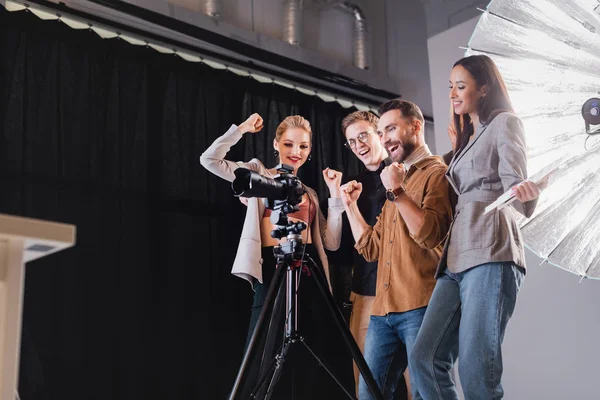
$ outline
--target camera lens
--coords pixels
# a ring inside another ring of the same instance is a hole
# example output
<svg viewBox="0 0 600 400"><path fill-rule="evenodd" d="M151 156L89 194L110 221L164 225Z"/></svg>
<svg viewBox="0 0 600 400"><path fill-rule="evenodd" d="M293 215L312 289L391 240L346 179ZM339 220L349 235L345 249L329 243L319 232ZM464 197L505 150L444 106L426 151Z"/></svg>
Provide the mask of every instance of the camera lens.
<svg viewBox="0 0 600 400"><path fill-rule="evenodd" d="M249 170L245 168L237 168L234 172L236 178L231 184L233 191L236 196L270 198L277 200L282 200L287 198L287 188L283 183L274 179L265 177L254 171Z"/></svg>
<svg viewBox="0 0 600 400"><path fill-rule="evenodd" d="M586 122L590 125L600 125L600 99L596 98L590 98L583 104L582 109L582 116Z"/></svg>

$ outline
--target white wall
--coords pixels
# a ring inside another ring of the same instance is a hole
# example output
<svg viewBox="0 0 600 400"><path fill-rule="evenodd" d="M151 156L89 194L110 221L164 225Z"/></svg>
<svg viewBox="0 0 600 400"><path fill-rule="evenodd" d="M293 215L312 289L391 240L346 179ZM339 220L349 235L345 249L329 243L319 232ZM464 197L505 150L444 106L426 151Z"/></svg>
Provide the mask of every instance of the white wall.
<svg viewBox="0 0 600 400"><path fill-rule="evenodd" d="M398 82L403 99L415 102L426 116L433 116L431 92L429 77L430 66L427 48L427 28L425 8L421 2L413 0L409 1L386 0L385 5L385 12L387 51L389 76L394 80Z"/></svg>
<svg viewBox="0 0 600 400"><path fill-rule="evenodd" d="M428 51L432 105L433 113L435 124L434 133L436 154L443 154L451 149L450 142L447 135L447 129L450 119L450 106L448 98L449 88L449 76L453 65L456 61L464 56L464 50L458 47L466 47L470 37L476 25L478 18L474 18L447 30L428 39Z"/></svg>
<svg viewBox="0 0 600 400"><path fill-rule="evenodd" d="M457 25L476 17L482 13L477 8L485 9L490 0L421 0L424 4L426 10L428 34L429 37L445 31Z"/></svg>
<svg viewBox="0 0 600 400"><path fill-rule="evenodd" d="M506 400L594 400L600 398L599 377L600 346L595 344L600 335L600 281L585 281L580 284L577 277L559 269L546 264L540 267L541 260L531 252L527 251L528 273L518 298L515 314L509 323L503 347L504 363L503 381ZM436 122L435 137L438 153L451 149L446 129L449 118L448 77L452 64L465 53L457 46L466 46L476 23L476 18L454 27L429 39L429 59L434 117Z"/></svg>
<svg viewBox="0 0 600 400"><path fill-rule="evenodd" d="M504 386L507 399L533 399L556 400L572 399L583 400L596 400L600 398L600 388L599 373L600 347L596 344L600 334L600 281L586 280L579 284L579 277L547 264L540 266L541 260L531 252L527 252L528 273L518 299L517 307L508 327L503 347L505 360Z"/></svg>

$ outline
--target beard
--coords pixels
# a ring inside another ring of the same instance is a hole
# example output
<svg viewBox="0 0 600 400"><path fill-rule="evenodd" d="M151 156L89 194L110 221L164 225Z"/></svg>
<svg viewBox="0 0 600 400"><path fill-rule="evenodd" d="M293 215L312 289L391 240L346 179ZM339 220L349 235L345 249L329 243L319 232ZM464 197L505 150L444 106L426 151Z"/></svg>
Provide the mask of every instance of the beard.
<svg viewBox="0 0 600 400"><path fill-rule="evenodd" d="M391 157L394 162L402 163L409 156L413 153L417 146L413 143L402 143L398 141L391 144L387 146L388 152L390 148L392 148L398 145L398 149L391 153Z"/></svg>

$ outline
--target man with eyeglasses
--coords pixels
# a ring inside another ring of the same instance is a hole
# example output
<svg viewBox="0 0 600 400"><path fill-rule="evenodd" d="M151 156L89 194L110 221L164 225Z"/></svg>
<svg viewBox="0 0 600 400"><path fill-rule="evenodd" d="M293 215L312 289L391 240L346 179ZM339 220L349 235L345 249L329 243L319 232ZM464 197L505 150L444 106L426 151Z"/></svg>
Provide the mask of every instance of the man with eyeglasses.
<svg viewBox="0 0 600 400"><path fill-rule="evenodd" d="M382 392L385 399L393 399L405 369L409 367L410 355L435 285L435 273L442 251L442 245L450 225L452 210L449 198L449 185L445 176L446 166L440 156L432 156L424 140L424 119L420 109L412 102L401 100L391 100L381 105L379 109L381 116L378 123L378 133L384 146L390 153L393 163L381 171L381 181L386 190L386 201L375 225L366 221L358 206L358 200L368 193L360 182L351 181L342 186L342 199L355 241L355 249L368 261L378 260L376 289L364 351L365 358ZM359 384L359 399L366 400L373 398L361 377ZM421 398L411 378L411 389L415 400ZM407 353L409 362L402 357Z"/></svg>
<svg viewBox="0 0 600 400"><path fill-rule="evenodd" d="M377 124L379 119L375 114L364 111L356 111L345 117L342 122L342 131L346 139L345 146L365 165L365 170L359 174L349 179L354 181L361 182L363 186L363 194L357 201L358 207L368 224L374 225L386 199L386 191L381 181L380 174L385 166L384 161L389 155L381 143L377 131ZM375 299L377 272L377 261L367 262L354 248L354 240L347 219L344 219L341 251L336 252L335 260L344 265L352 265L352 275L350 299L351 308L350 323L350 329L359 347L363 352L371 313L371 307ZM395 400L408 400L406 387L398 389ZM358 387L359 371L354 363L354 375L358 397Z"/></svg>

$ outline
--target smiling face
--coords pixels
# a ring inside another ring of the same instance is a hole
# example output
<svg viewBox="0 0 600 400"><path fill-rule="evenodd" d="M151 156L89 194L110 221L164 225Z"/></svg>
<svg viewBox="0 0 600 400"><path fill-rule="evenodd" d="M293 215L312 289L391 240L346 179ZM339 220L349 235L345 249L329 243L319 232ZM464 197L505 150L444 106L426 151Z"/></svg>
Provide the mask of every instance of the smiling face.
<svg viewBox="0 0 600 400"><path fill-rule="evenodd" d="M351 144L351 149L353 152L368 169L375 168L376 170L384 157L381 155L385 154L385 150L382 145L377 134L376 129L373 128L372 124L367 121L358 121L346 127L345 135L347 143ZM367 140L363 143L360 138Z"/></svg>
<svg viewBox="0 0 600 400"><path fill-rule="evenodd" d="M486 89L485 85L479 88L473 76L461 65L457 65L452 69L450 77L450 91L449 95L454 112L459 115L470 114L472 117L477 114L478 109L477 107L480 101L485 95Z"/></svg>
<svg viewBox="0 0 600 400"><path fill-rule="evenodd" d="M411 120L402 116L400 110L395 109L386 112L380 117L378 125L378 133L381 139L383 146L390 152L392 160L399 163L404 161L418 146L418 135L420 128L420 121L416 120Z"/></svg>
<svg viewBox="0 0 600 400"><path fill-rule="evenodd" d="M279 151L279 162L281 163L290 165L294 167L295 172L306 162L311 150L311 134L302 128L287 128L282 134L279 139L274 139L273 145L275 150Z"/></svg>

